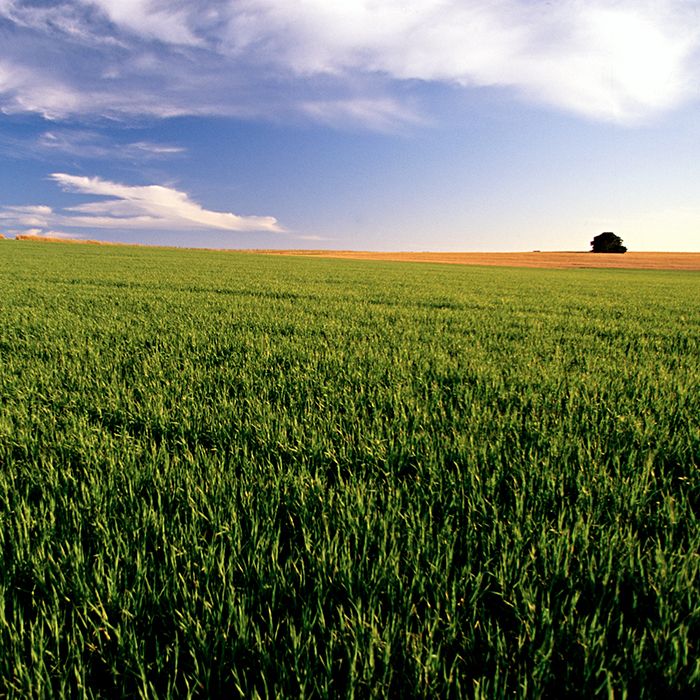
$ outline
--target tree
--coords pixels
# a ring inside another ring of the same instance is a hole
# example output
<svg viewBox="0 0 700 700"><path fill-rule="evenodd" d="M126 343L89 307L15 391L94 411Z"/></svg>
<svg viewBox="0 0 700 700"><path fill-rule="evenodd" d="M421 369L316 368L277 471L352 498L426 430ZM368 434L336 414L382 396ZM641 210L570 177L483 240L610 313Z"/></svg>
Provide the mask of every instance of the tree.
<svg viewBox="0 0 700 700"><path fill-rule="evenodd" d="M590 244L594 253L625 253L628 249L622 245L622 239L611 232L604 232L594 237Z"/></svg>

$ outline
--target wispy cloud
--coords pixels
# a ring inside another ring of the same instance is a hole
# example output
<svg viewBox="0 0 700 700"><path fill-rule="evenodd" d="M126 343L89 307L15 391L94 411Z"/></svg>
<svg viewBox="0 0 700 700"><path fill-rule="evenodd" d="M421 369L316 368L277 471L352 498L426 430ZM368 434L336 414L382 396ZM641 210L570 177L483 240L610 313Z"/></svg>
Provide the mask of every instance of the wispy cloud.
<svg viewBox="0 0 700 700"><path fill-rule="evenodd" d="M163 158L183 154L186 149L171 144L157 143L145 141L129 142L125 143L117 142L98 132L88 130L56 128L42 133L33 145L38 151L52 154L59 153L80 158L124 160L142 162L144 158Z"/></svg>
<svg viewBox="0 0 700 700"><path fill-rule="evenodd" d="M127 150L138 152L142 154L147 154L155 156L169 156L184 153L187 149L177 146L164 144L160 144L149 142L139 141L127 145Z"/></svg>
<svg viewBox="0 0 700 700"><path fill-rule="evenodd" d="M198 36L197 28L200 23L207 25L207 18L213 19L217 13L213 2L191 2L180 0L168 0L164 2L156 0L81 0L83 5L99 8L113 24L140 36L158 40L164 43L195 46L204 44L204 40Z"/></svg>
<svg viewBox="0 0 700 700"><path fill-rule="evenodd" d="M264 232L280 232L284 231L275 218L268 216L242 216L231 213L207 210L183 192L161 185L133 186L116 183L96 177L87 177L55 172L50 177L67 192L99 196L107 198L68 207L59 212L45 205L17 206L7 206L0 209L0 218L9 228L28 227L43 231L58 228L133 230L197 231L210 230L237 232L257 231Z"/></svg>
<svg viewBox="0 0 700 700"><path fill-rule="evenodd" d="M52 119L90 115L163 117L190 114L284 117L294 115L344 125L350 120L376 129L414 121L419 113L411 103L401 104L407 87L427 81L462 86L495 86L512 90L520 98L591 118L627 124L642 121L699 96L697 75L700 69L700 17L696 3L685 0L605 0L542 2L525 0L382 0L375 2L259 0L67 0L55 5L38 5L20 0L0 1L0 22L15 25L3 38L4 63L0 63L0 108L9 111L34 111Z"/></svg>
<svg viewBox="0 0 700 700"><path fill-rule="evenodd" d="M348 126L359 124L377 131L395 131L398 125L407 125L424 123L425 119L419 116L415 110L395 99L387 98L356 98L352 99L315 100L299 103L299 109L315 121L331 125Z"/></svg>

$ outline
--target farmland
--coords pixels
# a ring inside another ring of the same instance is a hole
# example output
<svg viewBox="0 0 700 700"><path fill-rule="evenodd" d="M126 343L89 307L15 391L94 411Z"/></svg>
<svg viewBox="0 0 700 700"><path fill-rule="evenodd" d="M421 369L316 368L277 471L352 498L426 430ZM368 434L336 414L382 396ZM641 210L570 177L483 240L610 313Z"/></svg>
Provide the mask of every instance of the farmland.
<svg viewBox="0 0 700 700"><path fill-rule="evenodd" d="M700 271L700 253L666 252L629 252L623 255L617 254L592 254L588 252L545 252L541 251L525 252L470 253L458 252L390 252L319 250L267 250L263 253L273 255L291 255L309 257L406 262L420 262L465 265L520 267L558 269L598 268Z"/></svg>
<svg viewBox="0 0 700 700"><path fill-rule="evenodd" d="M0 697L109 696L178 697L690 697L700 692L700 481L700 273L679 271L517 269L97 246L66 246L2 240L0 251Z"/></svg>

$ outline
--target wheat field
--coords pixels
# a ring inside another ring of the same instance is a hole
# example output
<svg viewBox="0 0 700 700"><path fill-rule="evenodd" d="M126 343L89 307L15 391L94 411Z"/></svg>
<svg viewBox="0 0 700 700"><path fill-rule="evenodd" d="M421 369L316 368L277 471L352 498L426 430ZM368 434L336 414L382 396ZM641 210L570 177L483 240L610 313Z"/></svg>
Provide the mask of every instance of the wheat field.
<svg viewBox="0 0 700 700"><path fill-rule="evenodd" d="M612 269L536 269L260 255L117 246L44 245L0 240L0 697L406 698L695 697L700 693L700 479L700 278L696 272Z"/></svg>

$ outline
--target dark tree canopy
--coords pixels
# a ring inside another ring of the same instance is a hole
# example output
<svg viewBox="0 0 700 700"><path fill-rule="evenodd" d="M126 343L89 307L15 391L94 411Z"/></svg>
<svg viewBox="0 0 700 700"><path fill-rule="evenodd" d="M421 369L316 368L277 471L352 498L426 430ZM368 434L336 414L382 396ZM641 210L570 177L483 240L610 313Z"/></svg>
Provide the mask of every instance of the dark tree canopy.
<svg viewBox="0 0 700 700"><path fill-rule="evenodd" d="M594 253L625 253L628 249L622 245L622 239L611 232L604 232L594 237L590 244Z"/></svg>

